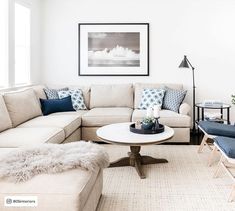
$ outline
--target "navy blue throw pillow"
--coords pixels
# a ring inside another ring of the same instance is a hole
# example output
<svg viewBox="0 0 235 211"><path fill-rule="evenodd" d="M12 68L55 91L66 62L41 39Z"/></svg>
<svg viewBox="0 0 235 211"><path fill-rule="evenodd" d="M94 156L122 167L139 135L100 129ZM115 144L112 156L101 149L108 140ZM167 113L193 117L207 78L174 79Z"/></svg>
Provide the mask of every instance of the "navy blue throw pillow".
<svg viewBox="0 0 235 211"><path fill-rule="evenodd" d="M43 115L47 115L53 113L58 112L75 111L72 104L71 96L69 96L62 99L51 99L47 100L43 99L40 99L41 107L43 114Z"/></svg>

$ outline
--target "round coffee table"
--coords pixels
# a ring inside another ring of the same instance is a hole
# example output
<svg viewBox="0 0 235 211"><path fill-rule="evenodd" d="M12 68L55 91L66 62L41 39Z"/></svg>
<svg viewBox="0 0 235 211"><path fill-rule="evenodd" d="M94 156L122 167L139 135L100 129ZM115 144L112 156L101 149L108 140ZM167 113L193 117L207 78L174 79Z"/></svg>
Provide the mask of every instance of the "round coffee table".
<svg viewBox="0 0 235 211"><path fill-rule="evenodd" d="M144 156L140 155L141 146L144 145L160 144L165 142L171 138L172 138L174 134L174 130L172 128L165 126L165 131L161 133L157 134L138 134L130 132L129 127L132 122L126 123L119 123L107 125L102 127L97 130L97 136L105 142L112 144L123 145L130 146L130 152L128 152L128 157L121 158L116 161L111 163L109 167L130 166L134 166L141 179L146 178L141 168L141 165L161 163L165 163L169 162L165 159L161 159L155 158L148 156Z"/></svg>

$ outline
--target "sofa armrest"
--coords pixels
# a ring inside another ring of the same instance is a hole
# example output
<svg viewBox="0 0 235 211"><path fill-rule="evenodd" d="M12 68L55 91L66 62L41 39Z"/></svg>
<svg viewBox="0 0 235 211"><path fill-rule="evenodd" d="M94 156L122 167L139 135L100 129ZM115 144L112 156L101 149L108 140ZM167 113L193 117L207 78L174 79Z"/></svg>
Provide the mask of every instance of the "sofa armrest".
<svg viewBox="0 0 235 211"><path fill-rule="evenodd" d="M180 114L189 115L189 113L191 110L191 109L190 105L186 103L182 103L180 106L179 111Z"/></svg>

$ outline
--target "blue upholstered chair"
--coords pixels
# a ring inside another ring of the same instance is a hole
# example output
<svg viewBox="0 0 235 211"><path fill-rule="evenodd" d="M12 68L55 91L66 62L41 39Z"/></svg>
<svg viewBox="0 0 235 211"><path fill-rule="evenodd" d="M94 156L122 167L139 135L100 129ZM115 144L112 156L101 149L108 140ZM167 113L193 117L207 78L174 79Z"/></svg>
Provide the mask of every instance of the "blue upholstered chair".
<svg viewBox="0 0 235 211"><path fill-rule="evenodd" d="M207 121L200 121L198 124L198 126L204 134L204 136L198 150L199 153L203 151L202 150L205 145L212 149L208 142L207 142L209 138L212 139L217 136L223 136L228 137L235 138L235 127L234 125L230 125L213 122Z"/></svg>
<svg viewBox="0 0 235 211"><path fill-rule="evenodd" d="M222 136L218 136L214 138L214 142L215 148L221 152L221 158L216 171L214 175L214 178L218 177L218 176L222 169L224 169L233 180L234 182L235 180L234 176L232 172L230 169L235 167L235 138L226 137ZM234 200L235 198L235 185L234 183L232 190L231 195L230 193L229 200L230 202Z"/></svg>

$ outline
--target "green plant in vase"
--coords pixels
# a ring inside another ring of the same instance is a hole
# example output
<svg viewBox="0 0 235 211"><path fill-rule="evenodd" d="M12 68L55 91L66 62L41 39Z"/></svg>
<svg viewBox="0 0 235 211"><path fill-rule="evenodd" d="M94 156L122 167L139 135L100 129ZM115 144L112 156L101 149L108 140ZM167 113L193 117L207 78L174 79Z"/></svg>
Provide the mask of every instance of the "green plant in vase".
<svg viewBox="0 0 235 211"><path fill-rule="evenodd" d="M232 95L232 104L234 104L235 106L235 95Z"/></svg>
<svg viewBox="0 0 235 211"><path fill-rule="evenodd" d="M142 121L142 129L147 130L151 130L155 124L155 120L156 122L155 118L151 117L145 117Z"/></svg>

